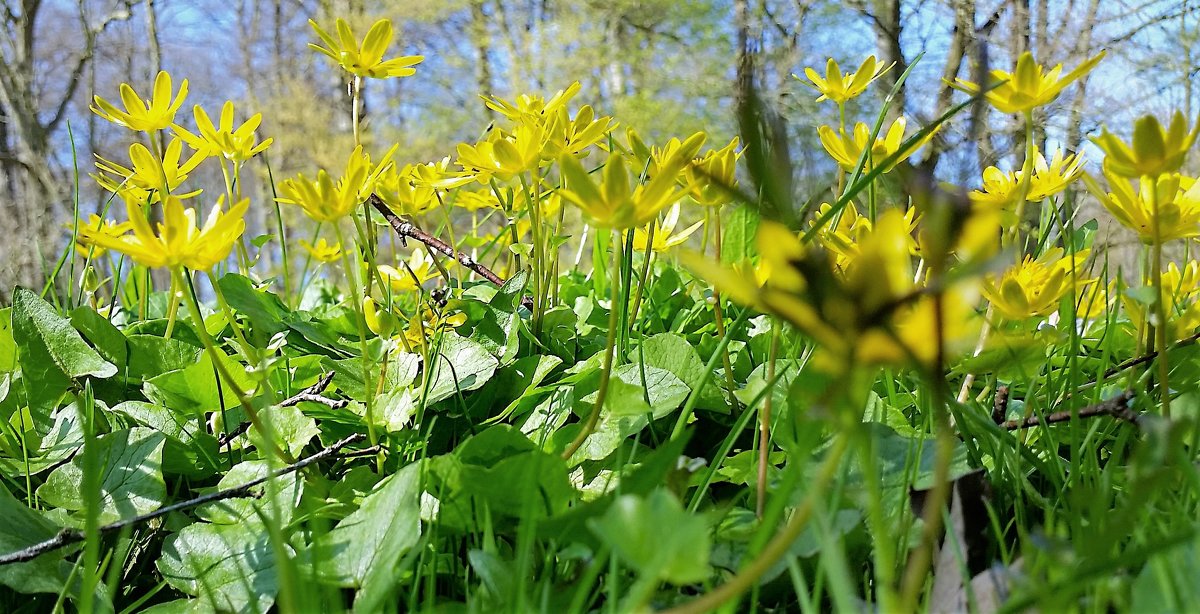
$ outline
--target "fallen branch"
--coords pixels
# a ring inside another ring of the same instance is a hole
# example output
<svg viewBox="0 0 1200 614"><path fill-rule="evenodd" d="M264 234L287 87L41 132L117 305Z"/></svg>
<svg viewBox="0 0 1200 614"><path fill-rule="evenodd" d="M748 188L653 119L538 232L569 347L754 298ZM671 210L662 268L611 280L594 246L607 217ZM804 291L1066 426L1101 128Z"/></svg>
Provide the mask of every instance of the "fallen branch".
<svg viewBox="0 0 1200 614"><path fill-rule="evenodd" d="M1158 355L1158 351L1151 351L1149 353L1129 359L1114 366L1106 371L1104 377L1108 378L1120 372L1139 365L1147 363L1155 359ZM1200 341L1200 331L1190 336L1180 340L1169 346L1167 349L1171 351L1192 345Z"/></svg>
<svg viewBox="0 0 1200 614"><path fill-rule="evenodd" d="M321 394L327 388L334 378L334 372L330 371L319 379L316 383L308 387L279 403L279 407L289 407L297 405L301 402L315 402L336 410L345 408L349 402L345 400L336 400L325 397ZM231 431L221 435L218 439L218 447L224 447L237 437L245 433L251 425L249 422L244 422Z"/></svg>
<svg viewBox="0 0 1200 614"><path fill-rule="evenodd" d="M1138 415L1128 406L1134 395L1131 391L1125 391L1114 398L1073 411L1061 411L1048 414L1043 417L1035 416L1019 420L1011 420L998 424L1002 428L1008 430L1014 430L1069 421L1077 417L1081 419L1099 416L1110 416L1137 424Z"/></svg>
<svg viewBox="0 0 1200 614"><path fill-rule="evenodd" d="M369 203L386 219L398 236L403 244L410 238L422 243L431 249L437 251L459 263L497 286L503 286L505 280L466 253L458 252L450 245L421 229L414 224L403 219L395 213L377 196L373 194L368 199ZM525 294L520 301L528 309L533 309L533 298Z"/></svg>
<svg viewBox="0 0 1200 614"><path fill-rule="evenodd" d="M131 526L147 522L174 512L217 501L234 498L260 498L262 493L252 493L251 489L266 482L271 479L297 471L336 454L347 445L361 440L365 437L360 433L355 433L342 439L314 454L267 475L239 486L211 493L163 507L152 512L99 527L99 533L108 533L121 530ZM85 532L75 529L64 528L52 538L32 545L26 548L0 556L0 566L29 561L41 555L86 539Z"/></svg>

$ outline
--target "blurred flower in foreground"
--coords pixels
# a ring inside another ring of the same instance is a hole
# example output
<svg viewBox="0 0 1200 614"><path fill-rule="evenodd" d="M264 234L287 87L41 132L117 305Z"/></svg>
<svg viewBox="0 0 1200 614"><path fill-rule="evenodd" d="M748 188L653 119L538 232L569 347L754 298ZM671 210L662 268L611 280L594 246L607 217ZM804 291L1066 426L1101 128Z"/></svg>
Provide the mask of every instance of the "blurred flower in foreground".
<svg viewBox="0 0 1200 614"><path fill-rule="evenodd" d="M1096 280L1083 278L1081 266L1088 254L1086 250L1064 257L1062 248L1054 248L1035 260L1028 256L1018 265L1008 270L998 278L990 277L984 281L983 294L1004 317L1015 320L1049 315L1057 310L1061 298L1073 288L1081 289Z"/></svg>
<svg viewBox="0 0 1200 614"><path fill-rule="evenodd" d="M1024 113L1053 101L1065 87L1090 72L1107 53L1102 50L1065 75L1061 63L1048 72L1036 62L1030 52L1025 52L1018 59L1013 73L997 69L990 71L991 84L1000 83L983 94L985 99L1003 113L1016 114ZM981 90L980 85L963 79L957 79L949 86L972 95L978 94Z"/></svg>
<svg viewBox="0 0 1200 614"><path fill-rule="evenodd" d="M942 291L941 316L937 313L938 300L925 288L916 284L912 268L910 223L899 210L888 210L879 217L873 229L860 238L857 252L843 271L837 271L827 251L804 246L796 235L779 224L763 221L758 233L758 249L769 270L769 280L760 287L753 276L716 264L695 253L683 256L688 266L733 300L779 316L803 331L824 348L826 364L839 369L855 364L932 365L939 354L939 338L945 343L948 352L966 350L972 336L974 303L978 295L974 281L963 279Z"/></svg>
<svg viewBox="0 0 1200 614"><path fill-rule="evenodd" d="M847 73L842 73L837 62L831 58L827 60L825 76L822 78L816 70L810 67L805 69L805 74L814 88L822 94L815 101L831 100L840 105L859 95L875 80L891 69L894 64L884 66L878 65L876 57L872 55L866 58L855 72ZM799 81L800 76L792 75Z"/></svg>
<svg viewBox="0 0 1200 614"><path fill-rule="evenodd" d="M168 128L173 123L175 114L186 98L188 90L188 82L185 78L181 83L178 93L172 101L172 79L166 71L160 71L156 77L151 98L143 101L128 83L122 83L120 87L120 95L125 111L121 110L99 96L94 96L91 110L107 121L136 131L151 132Z"/></svg>
<svg viewBox="0 0 1200 614"><path fill-rule="evenodd" d="M300 246L314 259L320 262L327 263L336 262L341 256L341 243L329 245L325 238L320 238L315 245L303 239L299 239Z"/></svg>
<svg viewBox="0 0 1200 614"><path fill-rule="evenodd" d="M1101 135L1092 139L1106 154L1104 166L1116 175L1133 178L1146 176L1155 177L1161 174L1179 171L1186 155L1200 132L1200 117L1190 132L1187 128L1187 121L1182 112L1176 110L1168 128L1164 129L1154 115L1145 115L1135 122L1131 146L1104 128Z"/></svg>
<svg viewBox="0 0 1200 614"><path fill-rule="evenodd" d="M195 270L209 270L228 256L235 242L245 230L244 215L249 206L249 199L242 199L226 212L222 211L223 197L212 208L203 227L197 227L195 208L184 208L181 199L168 195L163 202L163 220L155 232L141 207L128 203L127 210L132 233L114 237L96 235L92 237L96 244L128 255L138 263L151 268L165 267L173 269L183 266Z"/></svg>
<svg viewBox="0 0 1200 614"><path fill-rule="evenodd" d="M337 18L336 23L337 39L333 38L314 21L310 19L308 23L326 46L309 43L309 47L331 58L347 71L360 77L383 79L393 77L406 77L415 74L413 66L423 61L424 56L402 56L386 60L382 59L392 41L394 34L392 23L387 19L379 19L371 27L359 47L351 28L343 18Z"/></svg>

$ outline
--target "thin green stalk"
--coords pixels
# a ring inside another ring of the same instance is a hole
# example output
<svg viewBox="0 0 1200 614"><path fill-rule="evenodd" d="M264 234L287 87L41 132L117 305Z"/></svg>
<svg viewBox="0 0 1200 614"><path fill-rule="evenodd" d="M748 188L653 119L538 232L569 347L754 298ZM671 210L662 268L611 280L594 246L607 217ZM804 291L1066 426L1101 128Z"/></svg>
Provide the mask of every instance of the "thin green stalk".
<svg viewBox="0 0 1200 614"><path fill-rule="evenodd" d="M1163 244L1159 203L1159 197L1156 178L1142 176L1141 181L1149 186L1151 197L1154 204L1154 236L1152 262L1153 270L1152 274L1156 295L1155 305L1156 315L1155 338L1157 357L1161 413L1164 418L1171 418L1170 401L1168 342L1167 338L1170 327L1167 319L1166 296L1162 282Z"/></svg>
<svg viewBox="0 0 1200 614"><path fill-rule="evenodd" d="M195 289L189 274L185 276L181 268L172 269L172 275L183 279L190 290L186 304L195 323L195 329L219 376L234 393L252 426L261 434L270 448L270 452L286 463L292 463L295 459L276 443L273 430L267 428L257 411L249 401L245 393L234 379L224 364L221 353L217 349L204 324L203 316L196 298Z"/></svg>
<svg viewBox="0 0 1200 614"><path fill-rule="evenodd" d="M268 182L272 192L272 202L274 207L281 253L281 259L284 295L290 302L293 298L291 283L289 249L284 225L282 217L282 208L277 199L278 195L273 177L273 172L266 152L264 150L263 157L268 175Z"/></svg>
<svg viewBox="0 0 1200 614"><path fill-rule="evenodd" d="M68 119L66 123L71 149L73 176L73 201L72 240L69 248L71 252L69 275L67 303L68 309L74 309L74 296L76 249L79 227L80 208L79 171L77 153L71 123ZM89 261L91 250L89 250Z"/></svg>
<svg viewBox="0 0 1200 614"><path fill-rule="evenodd" d="M361 304L363 297L354 268L355 264L352 260L350 254L352 250L348 249L339 224L333 224L339 242L343 245L342 255L346 276L351 287L351 294L349 301L355 314L356 326L359 333L360 348L364 382L370 381L371 361L367 344L367 332ZM375 431L374 416L374 395L367 393L365 397L365 417L368 433L369 445L374 446L378 444L378 438ZM377 459L377 470L383 472L382 458L380 455Z"/></svg>
<svg viewBox="0 0 1200 614"><path fill-rule="evenodd" d="M166 339L171 339L176 320L179 302L178 294L180 289L177 278L173 274L169 288L168 299L169 303L168 310L166 331L164 335Z"/></svg>
<svg viewBox="0 0 1200 614"><path fill-rule="evenodd" d="M794 541L806 527L813 514L816 504L824 502L824 492L836 476L848 444L846 437L838 437L822 464L803 501L793 512L787 523L763 549L761 553L727 582L692 601L665 611L670 614L701 614L710 612L729 601L738 597L756 584L762 576L787 554Z"/></svg>
<svg viewBox="0 0 1200 614"><path fill-rule="evenodd" d="M83 392L76 408L85 427L83 447L83 482L81 486L83 497L86 504L84 526L85 540L79 608L80 612L87 614L93 611L94 607L93 601L100 574L98 568L101 536L100 532L101 470L96 448L96 410L90 383L85 383Z"/></svg>
<svg viewBox="0 0 1200 614"><path fill-rule="evenodd" d="M601 410L607 395L612 369L618 324L616 303L619 299L619 284L613 283L611 287L611 301L604 359L598 391L596 400L590 413L574 440L565 448L562 454L563 459L569 460L582 445L590 434L594 431L599 419ZM618 270L621 265L620 249L618 244L613 251L613 269Z"/></svg>
<svg viewBox="0 0 1200 614"><path fill-rule="evenodd" d="M671 434L670 440L674 440L682 435L699 399L699 393L708 383L716 367L717 362L732 339L733 335L740 331L741 326L749 319L751 310L747 309L742 311L730 328L730 334L724 335L720 340L716 349L713 353L705 367L702 377L690 394Z"/></svg>

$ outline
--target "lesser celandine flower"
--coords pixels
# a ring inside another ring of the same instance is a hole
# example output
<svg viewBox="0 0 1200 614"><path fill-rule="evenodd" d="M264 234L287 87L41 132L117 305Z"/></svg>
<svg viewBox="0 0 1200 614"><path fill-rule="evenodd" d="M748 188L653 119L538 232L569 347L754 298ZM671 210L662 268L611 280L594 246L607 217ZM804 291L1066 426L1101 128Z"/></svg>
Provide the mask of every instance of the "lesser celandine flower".
<svg viewBox="0 0 1200 614"><path fill-rule="evenodd" d="M420 318L414 317L410 319L404 332L405 338L411 347L422 348L439 333L455 329L466 322L467 316L461 312L453 311L439 313L426 306L422 309Z"/></svg>
<svg viewBox="0 0 1200 614"><path fill-rule="evenodd" d="M1200 262L1191 260L1181 269L1175 262L1169 263L1162 273L1161 280L1169 338L1176 340L1194 331L1200 324L1200 301L1196 301L1196 293L1200 286ZM1149 306L1127 293L1121 296L1122 303L1131 321L1138 322L1145 321L1150 314L1147 310Z"/></svg>
<svg viewBox="0 0 1200 614"><path fill-rule="evenodd" d="M1104 165L1116 175L1133 178L1146 176L1155 177L1161 174L1179 171L1186 155L1200 132L1200 117L1190 132L1187 127L1187 121L1182 112L1176 110L1168 127L1164 129L1155 116L1146 114L1135 122L1131 146L1104 128L1101 135L1092 139L1106 154Z"/></svg>
<svg viewBox="0 0 1200 614"><path fill-rule="evenodd" d="M281 182L279 190L283 197L275 199L281 203L299 205L311 219L322 222L335 222L350 214L356 206L371 194L381 173L391 166L390 157L395 147L388 151L379 165L373 165L368 156L359 145L350 155L345 172L336 183L324 169L319 170L316 180L310 180L303 174Z"/></svg>
<svg viewBox="0 0 1200 614"><path fill-rule="evenodd" d="M203 227L198 227L195 208L185 208L178 197L167 195L163 202L163 222L159 223L157 233L151 226L143 210L135 204L127 204L127 211L132 232L115 237L96 235L92 238L96 244L126 254L138 263L151 268L164 267L174 269L182 266L195 270L209 270L227 257L245 228L244 215L249 206L249 199L243 199L226 211L222 211L223 197L212 207Z"/></svg>
<svg viewBox="0 0 1200 614"><path fill-rule="evenodd" d="M894 64L885 66L879 65L875 56L871 55L866 58L855 72L842 73L837 62L831 58L827 60L825 76L822 78L818 72L810 67L805 69L805 73L814 88L822 94L815 101L831 100L840 105L859 95L875 80L891 69ZM792 76L799 80L797 75Z"/></svg>
<svg viewBox="0 0 1200 614"><path fill-rule="evenodd" d="M548 137L542 152L542 159L547 160L554 160L563 155L580 155L589 147L596 144L606 137L616 126L611 117L596 117L593 108L584 104L571 119L565 106L559 109L547 126Z"/></svg>
<svg viewBox="0 0 1200 614"><path fill-rule="evenodd" d="M860 157L870 138L870 130L866 124L860 122L855 125L852 135L848 135L828 126L820 126L817 131L822 144L831 157L847 172L851 172L857 168ZM896 158L884 170L891 170L900 161L912 155L918 149L932 138L936 131L932 131L924 137L901 151L906 129L906 120L902 117L894 121L882 138L876 138L871 147L863 170L868 170L899 152Z"/></svg>
<svg viewBox="0 0 1200 614"><path fill-rule="evenodd" d="M256 144L256 132L262 120L261 113L253 115L238 127L234 129L234 106L232 101L228 101L223 105L218 125L214 125L205 111L198 105L194 106L194 116L199 134L194 134L176 123L173 127L176 134L193 148L207 156L221 157L237 162L245 161L267 149L273 141L270 137Z"/></svg>
<svg viewBox="0 0 1200 614"><path fill-rule="evenodd" d="M670 208L660 224L655 227L652 242L648 228L636 228L634 232L633 245L636 250L645 251L649 245L654 252L664 252L683 243L697 230L703 225L703 221L699 221L676 233L674 229L677 225L681 207L678 202Z"/></svg>
<svg viewBox="0 0 1200 614"><path fill-rule="evenodd" d="M1061 149L1055 151L1051 160L1047 162L1044 156L1035 149L1033 171L1026 194L1026 201L1038 202L1061 192L1083 174L1083 159L1081 155L1074 154L1065 156ZM982 189L971 192L970 197L973 202L998 208L1006 208L1015 203L1019 195L1020 183L1023 171L1019 170L1006 173L994 166L990 166L983 171Z"/></svg>
<svg viewBox="0 0 1200 614"><path fill-rule="evenodd" d="M1136 192L1130 181L1116 174L1105 165L1104 174L1113 192L1105 192L1090 175L1084 175L1084 181L1090 191L1118 221L1137 234L1145 244L1163 243L1177 239L1200 236L1200 182L1174 174L1164 174L1154 178L1143 178Z"/></svg>
<svg viewBox="0 0 1200 614"><path fill-rule="evenodd" d="M123 111L99 96L94 96L91 110L101 117L112 123L129 128L136 131L151 132L168 128L173 123L175 114L186 98L188 87L187 79L182 81L178 92L172 101L172 79L167 71L160 71L156 77L151 98L143 101L128 83L122 83L120 87L120 97L125 110Z"/></svg>
<svg viewBox="0 0 1200 614"><path fill-rule="evenodd" d="M337 40L331 36L314 21L310 19L308 23L326 46L309 43L309 47L331 58L345 70L359 77L382 79L393 77L404 77L416 74L413 66L423 61L424 56L402 56L386 60L383 57L394 36L392 22L387 19L379 19L371 26L360 46L347 22L339 17L336 21Z"/></svg>
<svg viewBox="0 0 1200 614"><path fill-rule="evenodd" d="M1060 247L1048 251L1036 260L1028 256L1021 263L1002 274L999 278L990 277L984 281L983 294L1004 317L1015 320L1049 315L1058 309L1059 300L1074 287L1080 288L1095 281L1085 279L1081 266L1088 254L1087 250L1064 256Z"/></svg>
<svg viewBox="0 0 1200 614"><path fill-rule="evenodd" d="M96 166L102 173L91 175L102 187L116 194L122 186L134 188L156 201L162 193L170 193L182 184L188 176L205 158L204 152L197 152L181 164L182 144L179 139L174 138L169 142L161 160L141 143L135 143L130 146L129 153L132 168L127 168L117 163L105 159L97 154ZM184 199L200 194L202 190L196 190L191 192L174 195ZM111 177L103 173L115 176Z"/></svg>
<svg viewBox="0 0 1200 614"><path fill-rule="evenodd" d="M87 220L79 220L74 224L68 223L64 226L70 231L76 231L76 250L81 253L86 254L90 252L95 258L102 255L108 250L96 241L96 237L104 237L110 239L114 239L128 232L132 227L128 221L120 223L102 218L96 214L91 214Z"/></svg>
<svg viewBox="0 0 1200 614"><path fill-rule="evenodd" d="M1036 62L1030 52L1025 52L1018 59L1013 73L997 69L990 71L991 83L1001 83L984 94L986 100L1003 113L1020 114L1052 102L1065 87L1090 72L1106 53L1101 51L1065 75L1061 63L1048 72ZM950 86L972 95L981 92L980 85L963 79L956 79Z"/></svg>
<svg viewBox="0 0 1200 614"><path fill-rule="evenodd" d="M436 277L438 273L430 256L422 251L414 251L402 267L398 269L389 265L380 265L377 270L395 293L410 292L418 290L425 282Z"/></svg>
<svg viewBox="0 0 1200 614"><path fill-rule="evenodd" d="M532 120L536 123L544 123L551 119L561 110L565 110L567 104L581 89L581 84L577 81L571 84L566 88L557 92L548 100L537 94L521 94L512 103L498 97L481 95L486 106L507 118L514 123Z"/></svg>
<svg viewBox="0 0 1200 614"><path fill-rule="evenodd" d="M320 262L327 263L335 262L341 258L341 243L330 245L325 238L320 238L315 245L301 238L299 241L300 246L314 259Z"/></svg>
<svg viewBox="0 0 1200 614"><path fill-rule="evenodd" d="M493 176L502 181L507 181L522 173L538 168L541 158L541 153L546 143L547 135L543 128L532 123L523 123L515 128L509 136L494 130L489 138L474 145L460 144L457 147L458 158L457 163L470 173L481 183L487 184Z"/></svg>
<svg viewBox="0 0 1200 614"><path fill-rule="evenodd" d="M599 186L574 156L563 156L558 163L566 185L559 195L582 209L586 216L599 226L617 229L626 229L644 226L656 217L658 213L685 195L676 185L686 164L696 155L704 138L694 135L678 147L671 156L663 160L649 180L634 187L630 184L636 180L637 175L632 178L624 155L614 151L610 154L601 175Z"/></svg>
<svg viewBox="0 0 1200 614"><path fill-rule="evenodd" d="M738 149L739 139L735 136L729 144L717 150L710 150L703 156L694 160L686 169L685 181L689 187L689 194L698 203L704 206L720 206L733 200L733 190L737 188L736 177L737 160L740 156Z"/></svg>
<svg viewBox="0 0 1200 614"><path fill-rule="evenodd" d="M818 240L835 256L834 263L842 271L858 254L861 241L873 231L873 225L869 218L860 215L853 202L848 202L842 210L840 216L836 216L836 223L826 222L817 233ZM907 253L914 256L918 250L918 244L912 233L917 229L918 217L916 207L911 207L904 211L902 217L908 228ZM833 206L828 203L821 203L810 225L815 225L818 221L829 217Z"/></svg>

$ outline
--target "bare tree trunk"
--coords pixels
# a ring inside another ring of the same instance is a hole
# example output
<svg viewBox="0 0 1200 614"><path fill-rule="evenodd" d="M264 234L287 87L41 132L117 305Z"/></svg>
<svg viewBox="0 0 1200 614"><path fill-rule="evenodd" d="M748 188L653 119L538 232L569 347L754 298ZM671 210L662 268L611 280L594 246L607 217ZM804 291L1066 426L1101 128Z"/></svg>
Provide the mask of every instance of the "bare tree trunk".
<svg viewBox="0 0 1200 614"><path fill-rule="evenodd" d="M872 17L872 24L881 61L885 65L895 62L895 67L882 78L889 88L893 88L908 66L901 45L901 0L874 0L875 11ZM893 121L903 115L906 107L906 98L903 85L896 94L887 116L889 121Z"/></svg>

